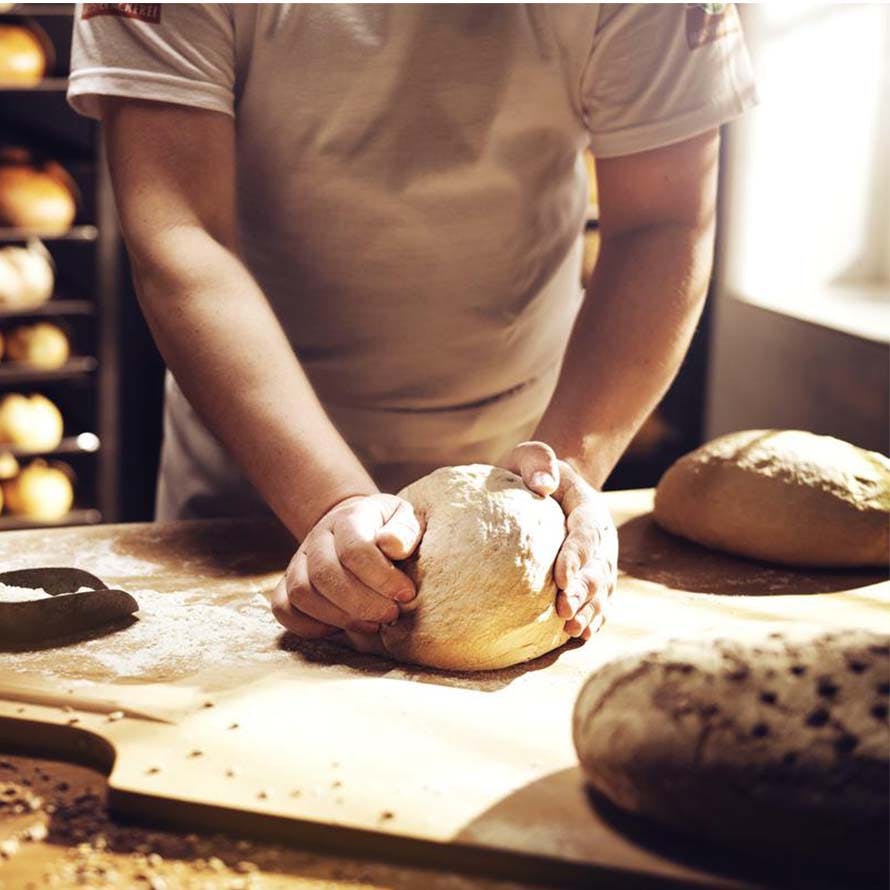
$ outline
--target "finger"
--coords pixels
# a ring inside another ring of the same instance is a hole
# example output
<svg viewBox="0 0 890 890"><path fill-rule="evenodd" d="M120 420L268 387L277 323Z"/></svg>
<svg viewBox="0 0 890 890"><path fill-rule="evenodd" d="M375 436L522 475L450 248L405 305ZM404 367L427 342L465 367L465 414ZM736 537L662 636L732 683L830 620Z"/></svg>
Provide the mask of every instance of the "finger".
<svg viewBox="0 0 890 890"><path fill-rule="evenodd" d="M592 503L597 492L567 461L557 460L559 471L558 485L551 496L560 503L567 517L581 506Z"/></svg>
<svg viewBox="0 0 890 890"><path fill-rule="evenodd" d="M567 633L573 637L579 637L588 626L597 613L596 603L588 602L578 611L576 615L565 623L564 628Z"/></svg>
<svg viewBox="0 0 890 890"><path fill-rule="evenodd" d="M597 609L601 610L602 606L608 599L612 582L608 566L603 560L597 559L584 566L572 576L566 589L560 592L557 598L557 614L567 619L571 618L587 603L592 601L597 604Z"/></svg>
<svg viewBox="0 0 890 890"><path fill-rule="evenodd" d="M585 641L590 639L593 634L597 633L602 629L606 622L606 616L599 613L581 633L580 638Z"/></svg>
<svg viewBox="0 0 890 890"><path fill-rule="evenodd" d="M407 602L416 596L416 588L410 577L394 565L377 546L376 539L380 518L370 511L358 511L334 524L333 531L335 548L339 561L361 582L383 596L401 602Z"/></svg>
<svg viewBox="0 0 890 890"><path fill-rule="evenodd" d="M377 623L364 621L347 613L319 593L310 580L310 569L305 551L301 550L297 554L288 570L287 581L287 595L292 608L322 623L343 629L347 628L366 633L376 633L380 627Z"/></svg>
<svg viewBox="0 0 890 890"><path fill-rule="evenodd" d="M572 582L575 577L589 562L595 552L593 542L584 528L570 527L558 556L554 568L554 578L560 590L566 590ZM567 525L571 525L572 517L568 517L570 521Z"/></svg>
<svg viewBox="0 0 890 890"><path fill-rule="evenodd" d="M274 617L287 630L303 638L321 638L337 632L339 628L319 622L294 610L288 598L285 578L282 578L271 597L271 606Z"/></svg>
<svg viewBox="0 0 890 890"><path fill-rule="evenodd" d="M305 551L308 569L308 581L316 592L349 616L355 619L376 624L388 624L397 620L400 614L397 604L363 583L342 564L337 553L334 534L326 530L311 536L307 541Z"/></svg>
<svg viewBox="0 0 890 890"><path fill-rule="evenodd" d="M550 495L559 485L560 468L554 450L544 442L531 441L521 443L514 448L507 462L507 469L520 475L525 485L531 490L543 496Z"/></svg>
<svg viewBox="0 0 890 890"><path fill-rule="evenodd" d="M556 610L558 616L567 620L575 616L579 610L588 601L587 589L583 582L580 582L570 585L569 589L558 593L556 603Z"/></svg>
<svg viewBox="0 0 890 890"><path fill-rule="evenodd" d="M392 514L376 534L376 544L383 553L392 560L400 560L408 558L416 548L422 536L422 526L411 504L404 500L397 498L397 504Z"/></svg>

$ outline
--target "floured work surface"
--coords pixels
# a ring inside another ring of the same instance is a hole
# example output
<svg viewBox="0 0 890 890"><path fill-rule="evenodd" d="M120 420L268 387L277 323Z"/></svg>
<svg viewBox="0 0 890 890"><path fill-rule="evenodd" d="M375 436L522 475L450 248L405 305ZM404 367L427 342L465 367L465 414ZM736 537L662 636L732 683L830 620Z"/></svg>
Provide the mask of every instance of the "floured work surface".
<svg viewBox="0 0 890 890"><path fill-rule="evenodd" d="M890 634L890 584L871 573L796 572L722 556L668 537L651 523L651 491L609 494L622 542L620 590L606 629L585 646L572 645L527 665L482 675L452 675L400 666L372 657L346 653L326 642L302 643L283 636L264 603L290 555L291 542L260 522L228 522L125 526L8 533L0 537L0 568L65 563L86 569L134 595L141 606L137 621L100 637L39 651L0 655L0 736L5 743L107 763L112 805L122 812L193 830L206 826L326 848L536 878L562 883L607 878L639 887L643 876L689 885L749 886L728 859L625 823L588 799L571 744L571 709L579 687L596 665L618 654L686 634L734 635L758 632L768 622L867 627Z"/></svg>

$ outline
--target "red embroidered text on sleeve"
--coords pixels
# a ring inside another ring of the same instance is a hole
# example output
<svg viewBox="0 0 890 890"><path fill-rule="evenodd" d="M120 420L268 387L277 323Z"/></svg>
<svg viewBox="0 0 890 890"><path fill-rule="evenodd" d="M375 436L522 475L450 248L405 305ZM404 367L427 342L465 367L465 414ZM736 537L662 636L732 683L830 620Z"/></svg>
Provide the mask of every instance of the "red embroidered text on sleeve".
<svg viewBox="0 0 890 890"><path fill-rule="evenodd" d="M159 24L161 19L161 4L131 3L85 3L82 8L81 19L88 19L97 16L107 15L133 19L153 24Z"/></svg>

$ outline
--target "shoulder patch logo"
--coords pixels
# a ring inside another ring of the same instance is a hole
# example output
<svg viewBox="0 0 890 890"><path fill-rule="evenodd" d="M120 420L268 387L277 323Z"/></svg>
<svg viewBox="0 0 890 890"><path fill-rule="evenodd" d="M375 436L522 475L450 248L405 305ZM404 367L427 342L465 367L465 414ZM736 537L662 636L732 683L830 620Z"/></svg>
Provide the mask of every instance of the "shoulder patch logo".
<svg viewBox="0 0 890 890"><path fill-rule="evenodd" d="M691 50L719 40L728 35L740 31L741 27L734 4L720 3L704 3L702 4L686 4L686 32L687 44Z"/></svg>
<svg viewBox="0 0 890 890"><path fill-rule="evenodd" d="M161 4L131 3L84 3L80 18L85 19L106 15L132 19L158 25L161 19Z"/></svg>

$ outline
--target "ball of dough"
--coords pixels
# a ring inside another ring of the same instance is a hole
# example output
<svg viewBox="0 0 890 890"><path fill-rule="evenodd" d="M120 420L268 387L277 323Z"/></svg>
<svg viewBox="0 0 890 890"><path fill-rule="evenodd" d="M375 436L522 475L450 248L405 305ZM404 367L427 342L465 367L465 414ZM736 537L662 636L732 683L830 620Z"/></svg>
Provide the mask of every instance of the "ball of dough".
<svg viewBox="0 0 890 890"><path fill-rule="evenodd" d="M54 272L52 262L48 252L41 242L34 240L25 247L12 245L0 248L0 307L19 309L35 308L50 299L54 286Z"/></svg>
<svg viewBox="0 0 890 890"><path fill-rule="evenodd" d="M0 442L16 446L29 451L51 451L59 445L63 436L63 420L58 408L47 398L39 394L28 396L12 393L0 400Z"/></svg>
<svg viewBox="0 0 890 890"><path fill-rule="evenodd" d="M73 487L68 474L59 466L52 466L41 460L34 460L13 479L2 483L2 487L6 505L10 513L42 521L53 521L64 517L69 511L73 502Z"/></svg>
<svg viewBox="0 0 890 890"><path fill-rule="evenodd" d="M20 326L9 332L7 339L7 354L9 360L27 363L36 367L49 370L61 367L67 362L70 352L69 340L65 332L56 325L46 322L40 322L35 324Z"/></svg>
<svg viewBox="0 0 890 890"><path fill-rule="evenodd" d="M560 646L569 638L555 609L556 591L552 568L565 536L565 515L556 500L531 493L515 474L485 464L442 468L404 488L399 496L410 502L426 526L418 551L405 565L419 592L395 625L381 627L378 651L400 661L451 670L475 671L502 668L533 659Z"/></svg>
<svg viewBox="0 0 890 890"><path fill-rule="evenodd" d="M887 634L855 629L830 631L776 628L747 631L745 640L702 638L668 641L658 650L627 655L600 667L583 686L573 714L573 740L587 782L618 807L654 820L675 830L766 855L827 856L885 867L890 771L890 724L886 721L890 699L890 649Z"/></svg>
<svg viewBox="0 0 890 890"><path fill-rule="evenodd" d="M655 496L654 520L668 531L709 547L751 558L797 566L828 567L886 566L890 549L890 460L878 453L867 451L835 438L791 430L758 430L733 433L716 439L678 460L659 481Z"/></svg>

